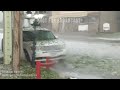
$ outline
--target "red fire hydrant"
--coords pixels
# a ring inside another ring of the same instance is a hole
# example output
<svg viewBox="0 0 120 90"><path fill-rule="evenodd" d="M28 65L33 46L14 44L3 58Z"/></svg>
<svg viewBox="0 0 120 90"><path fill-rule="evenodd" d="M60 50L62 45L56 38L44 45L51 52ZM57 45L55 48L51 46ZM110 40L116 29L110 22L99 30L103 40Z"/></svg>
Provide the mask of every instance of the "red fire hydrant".
<svg viewBox="0 0 120 90"><path fill-rule="evenodd" d="M36 79L41 79L41 67L46 67L46 69L48 69L55 64L54 60L50 60L50 58L48 56L46 59L46 63L41 63L41 60L36 60Z"/></svg>
<svg viewBox="0 0 120 90"><path fill-rule="evenodd" d="M41 79L41 63L38 59L36 62L36 77L37 79Z"/></svg>

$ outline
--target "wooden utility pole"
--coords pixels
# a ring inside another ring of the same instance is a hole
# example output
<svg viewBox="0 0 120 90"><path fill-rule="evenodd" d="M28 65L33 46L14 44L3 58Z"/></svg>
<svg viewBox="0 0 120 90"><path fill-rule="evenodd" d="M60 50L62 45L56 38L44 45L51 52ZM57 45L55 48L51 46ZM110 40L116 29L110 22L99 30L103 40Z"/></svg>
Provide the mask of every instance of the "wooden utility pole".
<svg viewBox="0 0 120 90"><path fill-rule="evenodd" d="M20 49L21 45L20 47L21 44L20 43L21 39L20 41L21 33L21 15L20 11L13 11L13 19L14 17L13 21L14 20L13 24L14 22L13 27L13 71L15 72L20 70L20 65L19 67L20 63L20 56L21 54Z"/></svg>
<svg viewBox="0 0 120 90"><path fill-rule="evenodd" d="M25 19L24 15L24 11L21 11L21 14L20 19L21 17L20 25L21 23L20 28L20 51L21 52L20 55L21 53L20 58L22 61L24 58L23 43L23 32L22 28L23 30L24 19Z"/></svg>
<svg viewBox="0 0 120 90"><path fill-rule="evenodd" d="M4 64L10 64L10 63L12 60L12 12L10 11L4 11L3 13L4 21L3 19L4 23L4 29L3 42L3 46L4 60Z"/></svg>

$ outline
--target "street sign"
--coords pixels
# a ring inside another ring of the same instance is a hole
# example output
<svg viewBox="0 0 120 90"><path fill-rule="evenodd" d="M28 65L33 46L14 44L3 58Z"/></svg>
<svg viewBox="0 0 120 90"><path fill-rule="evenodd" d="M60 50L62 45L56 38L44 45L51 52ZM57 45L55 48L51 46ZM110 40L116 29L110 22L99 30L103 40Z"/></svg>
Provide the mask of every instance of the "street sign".
<svg viewBox="0 0 120 90"><path fill-rule="evenodd" d="M78 27L78 31L88 31L88 25L79 25Z"/></svg>
<svg viewBox="0 0 120 90"><path fill-rule="evenodd" d="M103 26L103 30L107 30L105 31L110 30L110 24L108 23L104 23Z"/></svg>
<svg viewBox="0 0 120 90"><path fill-rule="evenodd" d="M10 11L4 11L3 14L4 12L3 16L4 14L4 33L3 38L4 36L3 41L3 49L4 51L3 50L4 56L4 64L10 64L10 63L12 59L12 20L11 22L12 16L12 12Z"/></svg>

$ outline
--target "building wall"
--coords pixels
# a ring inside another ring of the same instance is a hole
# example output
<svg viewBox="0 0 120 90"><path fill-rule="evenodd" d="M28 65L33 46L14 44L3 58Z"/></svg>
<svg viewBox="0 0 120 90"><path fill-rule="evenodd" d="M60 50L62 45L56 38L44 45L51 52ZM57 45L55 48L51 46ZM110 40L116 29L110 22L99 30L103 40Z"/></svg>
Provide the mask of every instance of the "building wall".
<svg viewBox="0 0 120 90"><path fill-rule="evenodd" d="M88 21L88 32L98 32L99 26L99 12L89 12L87 16L89 20Z"/></svg>
<svg viewBox="0 0 120 90"><path fill-rule="evenodd" d="M52 12L50 11L46 11L45 15L46 14L46 16L44 16L42 20L41 25L42 28L46 28L51 30L52 28L52 24L49 20L49 19L52 15Z"/></svg>
<svg viewBox="0 0 120 90"><path fill-rule="evenodd" d="M120 11L101 11L99 12L93 13L93 12L88 14L88 16L95 16L93 17L97 16L96 21L95 23L91 24L89 22L89 29L90 31L103 32L119 32L120 30L120 21L119 23L120 15ZM108 31L103 30L103 24L105 23L109 23L110 25L110 30Z"/></svg>
<svg viewBox="0 0 120 90"><path fill-rule="evenodd" d="M118 21L119 16L120 18L120 13L119 15L120 11L103 11L101 12L100 25L100 32L104 32L103 28L103 24L106 23L110 23L110 31L107 32L116 32L120 31L119 29L120 29L119 25L120 27L120 23Z"/></svg>
<svg viewBox="0 0 120 90"><path fill-rule="evenodd" d="M69 19L73 18L72 19L77 18L84 16L88 15L87 14L87 12L85 11L52 11L52 18L50 19L58 20L59 21L60 17L61 18L63 19L61 22L55 22L56 21L52 22L52 30L56 32L66 32L77 31L78 29L78 27L79 23L70 23L64 22L64 18L65 20L67 18L71 18Z"/></svg>
<svg viewBox="0 0 120 90"><path fill-rule="evenodd" d="M110 30L106 32L118 32L120 31L120 11L52 11L52 17L56 18L54 19L65 18L69 17L72 18L84 18L85 16L85 22L81 23L74 23L58 22L60 23L56 22L52 23L52 27L53 31L62 32L74 32L78 31L78 25L87 24L88 24L88 32L105 32L103 29L103 24L106 23L110 23Z"/></svg>

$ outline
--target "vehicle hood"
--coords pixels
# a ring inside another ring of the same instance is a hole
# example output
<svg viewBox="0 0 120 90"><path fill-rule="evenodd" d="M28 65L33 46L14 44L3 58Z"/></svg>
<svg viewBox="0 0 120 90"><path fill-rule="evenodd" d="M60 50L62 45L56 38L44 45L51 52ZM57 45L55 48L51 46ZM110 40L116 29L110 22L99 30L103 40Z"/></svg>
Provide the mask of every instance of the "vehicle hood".
<svg viewBox="0 0 120 90"><path fill-rule="evenodd" d="M64 45L65 44L64 41L57 39L53 40L47 40L41 41L37 41L36 46L47 46L60 45Z"/></svg>
<svg viewBox="0 0 120 90"><path fill-rule="evenodd" d="M60 45L65 45L64 41L59 39L56 39L52 40L46 40L40 41L36 41L36 45L37 47L40 46L38 47L43 46L47 46ZM27 42L28 44L32 46L33 44L32 40L31 42Z"/></svg>

